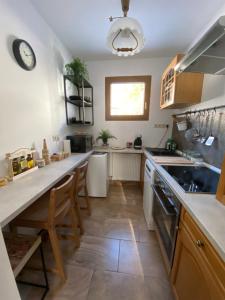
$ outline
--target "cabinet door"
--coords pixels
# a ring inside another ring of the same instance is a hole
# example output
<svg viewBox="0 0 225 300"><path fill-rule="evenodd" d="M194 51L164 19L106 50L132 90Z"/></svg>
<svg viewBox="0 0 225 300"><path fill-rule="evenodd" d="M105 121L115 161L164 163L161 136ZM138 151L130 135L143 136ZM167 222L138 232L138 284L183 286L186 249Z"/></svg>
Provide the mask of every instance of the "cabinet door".
<svg viewBox="0 0 225 300"><path fill-rule="evenodd" d="M174 261L172 270L171 275L172 284L177 300L220 300L224 299L216 285L214 279L210 273L199 252L198 246L194 243L185 227L181 226L178 236Z"/></svg>

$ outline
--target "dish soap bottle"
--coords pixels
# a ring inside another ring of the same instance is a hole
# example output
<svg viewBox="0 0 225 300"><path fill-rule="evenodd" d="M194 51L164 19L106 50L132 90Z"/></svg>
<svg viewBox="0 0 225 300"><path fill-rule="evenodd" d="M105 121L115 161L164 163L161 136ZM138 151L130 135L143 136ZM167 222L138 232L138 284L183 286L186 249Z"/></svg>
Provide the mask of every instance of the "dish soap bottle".
<svg viewBox="0 0 225 300"><path fill-rule="evenodd" d="M169 138L166 143L165 148L170 151L173 152L176 150L177 146L176 142L171 138Z"/></svg>

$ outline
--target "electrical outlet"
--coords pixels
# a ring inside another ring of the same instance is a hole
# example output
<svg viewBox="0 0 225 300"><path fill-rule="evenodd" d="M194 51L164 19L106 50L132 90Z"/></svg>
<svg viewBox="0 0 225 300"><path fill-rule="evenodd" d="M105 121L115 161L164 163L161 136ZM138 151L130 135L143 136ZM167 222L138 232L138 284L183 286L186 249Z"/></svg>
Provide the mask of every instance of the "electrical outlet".
<svg viewBox="0 0 225 300"><path fill-rule="evenodd" d="M158 123L153 126L156 128L167 128L170 126L167 124L162 123Z"/></svg>
<svg viewBox="0 0 225 300"><path fill-rule="evenodd" d="M56 135L52 136L53 143L54 142L58 142L59 140L59 136Z"/></svg>

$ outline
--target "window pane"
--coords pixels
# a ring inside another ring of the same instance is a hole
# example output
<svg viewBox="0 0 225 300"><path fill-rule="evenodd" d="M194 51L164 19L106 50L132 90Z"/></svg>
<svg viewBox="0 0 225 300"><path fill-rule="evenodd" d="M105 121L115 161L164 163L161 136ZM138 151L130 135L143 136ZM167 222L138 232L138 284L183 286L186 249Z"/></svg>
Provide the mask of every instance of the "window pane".
<svg viewBox="0 0 225 300"><path fill-rule="evenodd" d="M144 102L145 88L145 84L146 83L142 82L130 83L112 83L111 86L111 104L110 111L111 115L117 116L122 115L143 115L144 113Z"/></svg>

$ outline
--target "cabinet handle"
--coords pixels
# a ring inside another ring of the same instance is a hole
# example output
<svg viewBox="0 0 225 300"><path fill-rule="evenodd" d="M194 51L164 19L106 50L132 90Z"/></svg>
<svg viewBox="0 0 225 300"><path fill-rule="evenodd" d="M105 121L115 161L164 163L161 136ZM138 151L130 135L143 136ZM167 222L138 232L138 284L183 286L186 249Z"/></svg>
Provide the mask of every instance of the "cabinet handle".
<svg viewBox="0 0 225 300"><path fill-rule="evenodd" d="M198 247L203 247L204 246L204 242L200 240L196 240L196 242L195 242Z"/></svg>

